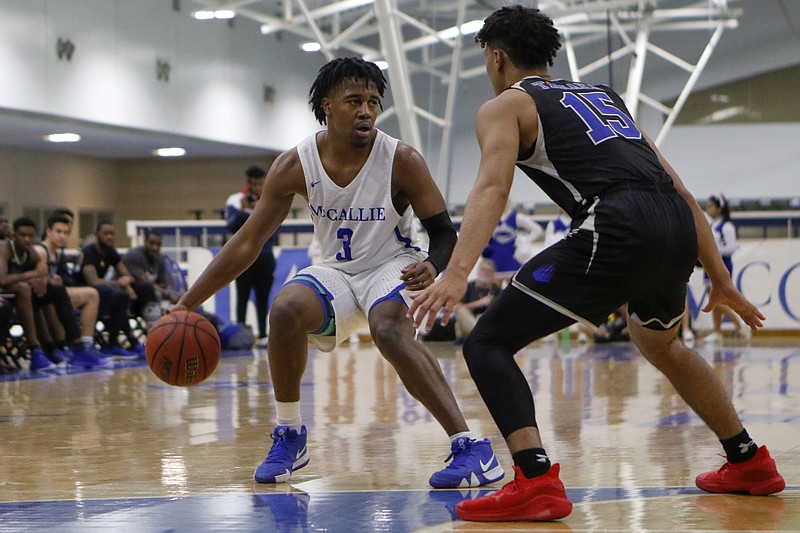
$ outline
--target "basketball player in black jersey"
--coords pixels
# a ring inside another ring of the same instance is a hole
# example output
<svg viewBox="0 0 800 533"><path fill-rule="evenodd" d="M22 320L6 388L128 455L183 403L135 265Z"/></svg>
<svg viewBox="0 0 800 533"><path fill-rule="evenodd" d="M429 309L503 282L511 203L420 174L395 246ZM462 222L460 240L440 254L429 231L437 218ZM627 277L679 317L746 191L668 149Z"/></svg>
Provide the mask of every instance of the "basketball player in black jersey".
<svg viewBox="0 0 800 533"><path fill-rule="evenodd" d="M720 470L699 475L696 486L707 491L771 494L786 486L766 448L757 446L746 432L714 371L698 354L685 346L676 336L684 308L685 287L698 255L713 284L706 312L721 304L730 306L754 330L762 325L763 316L734 286L720 256L702 210L652 142L638 128L621 98L608 87L552 79L548 72L561 42L551 20L536 9L515 6L502 8L487 18L476 39L484 49L487 73L497 97L482 105L475 125L482 156L477 178L467 201L460 236L448 267L438 282L418 294L408 313L429 329L440 307L446 322L467 287L467 277L491 235L509 194L516 164L573 219L570 235L524 264L501 295L495 299L464 343L464 355L473 378L513 456L516 479L489 496L459 503L456 509L461 519L482 521L551 520L567 516L573 508L558 477L559 465L551 465L540 438L530 386L512 356L533 341L579 321L598 326L611 311L628 303L630 336L645 357L668 378L678 392L720 439L728 460Z"/></svg>

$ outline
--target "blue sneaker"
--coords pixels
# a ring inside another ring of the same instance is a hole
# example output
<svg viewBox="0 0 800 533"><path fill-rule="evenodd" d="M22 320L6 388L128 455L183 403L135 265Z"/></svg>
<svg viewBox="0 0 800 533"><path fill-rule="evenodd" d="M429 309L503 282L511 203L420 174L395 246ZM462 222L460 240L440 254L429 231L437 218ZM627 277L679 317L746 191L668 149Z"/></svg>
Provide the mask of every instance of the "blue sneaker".
<svg viewBox="0 0 800 533"><path fill-rule="evenodd" d="M56 365L49 359L41 347L37 346L30 351L30 363L29 370L32 372L41 372L55 369Z"/></svg>
<svg viewBox="0 0 800 533"><path fill-rule="evenodd" d="M54 348L50 353L46 353L46 356L57 366L65 366L66 362L70 359L71 355L67 348Z"/></svg>
<svg viewBox="0 0 800 533"><path fill-rule="evenodd" d="M307 449L307 431L304 425L299 432L286 426L277 426L271 435L274 442L266 458L256 470L254 474L254 481L261 483L275 483L288 481L294 471L303 467L308 463L310 456Z"/></svg>
<svg viewBox="0 0 800 533"><path fill-rule="evenodd" d="M504 477L504 472L494 454L489 439L484 439L479 441L461 437L451 444L451 453L444 462L452 460L449 465L442 470L434 473L429 480L430 485L435 488L461 488L482 486L499 480Z"/></svg>
<svg viewBox="0 0 800 533"><path fill-rule="evenodd" d="M69 366L88 368L99 368L113 365L113 362L99 355L98 354L93 346L88 343L73 351L73 356L69 362Z"/></svg>
<svg viewBox="0 0 800 533"><path fill-rule="evenodd" d="M100 349L100 355L103 356L119 360L134 360L139 359L139 355L136 353L125 349L120 346L108 346Z"/></svg>
<svg viewBox="0 0 800 533"><path fill-rule="evenodd" d="M270 509L272 516L272 521L263 522L262 529L279 532L301 532L316 529L308 520L308 508L311 497L308 493L296 491L291 485L281 485L292 492L284 493L272 492L253 495L253 507L266 507Z"/></svg>

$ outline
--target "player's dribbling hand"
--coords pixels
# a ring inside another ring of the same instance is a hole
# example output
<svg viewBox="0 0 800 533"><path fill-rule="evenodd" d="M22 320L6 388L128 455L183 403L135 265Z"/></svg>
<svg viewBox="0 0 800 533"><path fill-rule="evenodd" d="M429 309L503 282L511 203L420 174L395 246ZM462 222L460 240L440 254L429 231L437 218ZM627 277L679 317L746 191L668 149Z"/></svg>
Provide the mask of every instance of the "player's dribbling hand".
<svg viewBox="0 0 800 533"><path fill-rule="evenodd" d="M165 314L170 314L174 312L184 311L188 311L188 309L185 305L181 304L177 304L175 305L170 307L165 310Z"/></svg>

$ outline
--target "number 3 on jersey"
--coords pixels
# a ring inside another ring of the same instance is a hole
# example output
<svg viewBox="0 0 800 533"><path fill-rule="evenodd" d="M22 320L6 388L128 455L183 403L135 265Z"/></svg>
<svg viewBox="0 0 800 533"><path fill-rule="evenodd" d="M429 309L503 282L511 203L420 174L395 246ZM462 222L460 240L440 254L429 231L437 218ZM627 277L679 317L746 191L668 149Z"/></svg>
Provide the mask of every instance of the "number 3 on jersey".
<svg viewBox="0 0 800 533"><path fill-rule="evenodd" d="M626 139L635 140L641 139L642 135L631 118L624 111L617 107L611 98L605 93L601 91L595 92L583 92L579 93L565 92L560 102L565 108L570 108L579 116L589 129L586 133L595 145L615 137L621 137Z"/></svg>
<svg viewBox="0 0 800 533"><path fill-rule="evenodd" d="M351 247L350 248L351 239L353 234L353 230L349 228L339 228L337 231L337 238L343 241L342 244L342 250L336 254L336 259L339 261L348 261L352 260Z"/></svg>

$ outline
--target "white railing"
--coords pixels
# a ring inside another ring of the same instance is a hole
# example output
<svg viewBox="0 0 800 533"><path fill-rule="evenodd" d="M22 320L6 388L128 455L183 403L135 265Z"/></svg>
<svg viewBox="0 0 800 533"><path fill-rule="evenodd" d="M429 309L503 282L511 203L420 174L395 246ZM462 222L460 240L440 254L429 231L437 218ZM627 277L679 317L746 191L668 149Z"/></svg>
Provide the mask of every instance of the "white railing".
<svg viewBox="0 0 800 533"><path fill-rule="evenodd" d="M227 234L225 221L218 219L212 220L128 220L126 228L128 236L131 240L131 246L143 244L144 232L148 229L159 229L165 237L165 246L172 247L198 246L203 247L218 246L223 243ZM778 228L779 233L788 238L800 238L800 210L796 211L751 211L733 212L732 217L734 222L741 231L747 228L752 231L762 230L758 238L769 238L769 228ZM307 246L310 241L313 230L310 218L286 219L279 228L280 246ZM535 215L531 218L543 226L557 215ZM453 221L456 226L460 226L461 216L454 216Z"/></svg>

